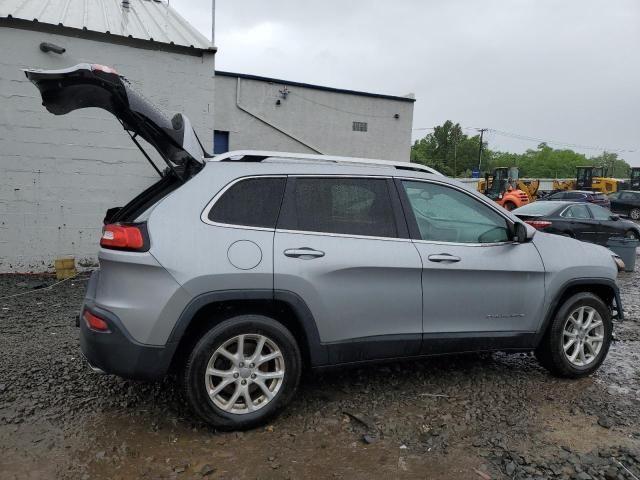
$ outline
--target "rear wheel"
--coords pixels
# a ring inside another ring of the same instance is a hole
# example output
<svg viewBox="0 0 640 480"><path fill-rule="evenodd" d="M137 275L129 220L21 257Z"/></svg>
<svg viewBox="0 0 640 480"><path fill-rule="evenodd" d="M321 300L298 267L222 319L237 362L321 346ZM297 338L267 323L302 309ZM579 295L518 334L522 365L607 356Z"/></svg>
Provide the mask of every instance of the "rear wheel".
<svg viewBox="0 0 640 480"><path fill-rule="evenodd" d="M513 210L517 207L515 203L511 201L506 201L504 204L504 208L509 211Z"/></svg>
<svg viewBox="0 0 640 480"><path fill-rule="evenodd" d="M629 213L629 217L634 220L640 220L640 209L638 208L632 208Z"/></svg>
<svg viewBox="0 0 640 480"><path fill-rule="evenodd" d="M632 230L628 230L625 234L625 238L636 240L640 240L640 236L637 231Z"/></svg>
<svg viewBox="0 0 640 480"><path fill-rule="evenodd" d="M574 295L565 301L558 311L536 351L536 356L542 365L554 375L569 378L577 378L589 375L599 368L607 354L612 336L612 323L609 310L600 298L591 293L583 292Z"/></svg>
<svg viewBox="0 0 640 480"><path fill-rule="evenodd" d="M209 424L220 430L247 429L262 424L277 414L291 400L298 386L301 369L301 361L299 349L294 338L286 328L271 318L258 315L242 315L224 321L207 332L194 348L185 366L183 379L186 396L195 412Z"/></svg>

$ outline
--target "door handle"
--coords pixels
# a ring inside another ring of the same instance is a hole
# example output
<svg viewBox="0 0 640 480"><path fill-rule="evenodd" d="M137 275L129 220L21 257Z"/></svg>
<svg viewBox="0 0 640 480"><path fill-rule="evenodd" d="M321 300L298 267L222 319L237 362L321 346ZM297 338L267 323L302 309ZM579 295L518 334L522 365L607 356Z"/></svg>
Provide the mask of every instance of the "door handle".
<svg viewBox="0 0 640 480"><path fill-rule="evenodd" d="M432 262L448 262L453 263L458 262L462 259L461 258L456 256L444 253L442 254L433 254L428 256L428 260Z"/></svg>
<svg viewBox="0 0 640 480"><path fill-rule="evenodd" d="M322 257L326 254L323 251L315 250L308 247L303 247L296 249L288 249L283 252L285 256L296 258L309 259Z"/></svg>

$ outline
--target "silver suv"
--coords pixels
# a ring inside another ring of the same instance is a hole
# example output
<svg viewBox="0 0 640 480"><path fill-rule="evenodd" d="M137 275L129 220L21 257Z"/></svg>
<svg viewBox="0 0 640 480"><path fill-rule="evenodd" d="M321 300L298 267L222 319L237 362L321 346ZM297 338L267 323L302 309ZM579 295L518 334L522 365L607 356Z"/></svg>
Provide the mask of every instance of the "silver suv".
<svg viewBox="0 0 640 480"><path fill-rule="evenodd" d="M294 397L302 369L402 358L476 351L534 351L541 364L558 376L577 378L594 372L605 359L612 337L612 319L622 319L615 260L608 249L567 238L538 232L486 198L428 168L408 163L269 152L233 152L212 158L204 152L186 117L179 115L169 119L133 90L127 80L108 67L84 64L60 71L27 70L27 77L39 88L45 108L58 116L79 108L98 107L113 113L136 141L139 136L152 146L167 164L160 180L123 207L108 210L99 254L100 268L91 277L81 314L80 340L83 353L95 369L129 378L158 379L173 371L179 373L187 397L196 413L218 429L250 428L274 416Z"/></svg>

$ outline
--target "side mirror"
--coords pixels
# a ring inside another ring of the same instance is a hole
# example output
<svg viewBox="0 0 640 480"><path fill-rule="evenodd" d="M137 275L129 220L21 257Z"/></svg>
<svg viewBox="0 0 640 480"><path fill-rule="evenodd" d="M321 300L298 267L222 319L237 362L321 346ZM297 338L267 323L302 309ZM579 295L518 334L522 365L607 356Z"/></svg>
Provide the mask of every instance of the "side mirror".
<svg viewBox="0 0 640 480"><path fill-rule="evenodd" d="M528 241L533 237L533 233L529 235L527 227L522 223L518 222L514 224L514 232L513 241L519 243L524 243Z"/></svg>
<svg viewBox="0 0 640 480"><path fill-rule="evenodd" d="M620 218L620 216L616 214L612 214L611 216L610 214L610 219L614 221L618 221Z"/></svg>

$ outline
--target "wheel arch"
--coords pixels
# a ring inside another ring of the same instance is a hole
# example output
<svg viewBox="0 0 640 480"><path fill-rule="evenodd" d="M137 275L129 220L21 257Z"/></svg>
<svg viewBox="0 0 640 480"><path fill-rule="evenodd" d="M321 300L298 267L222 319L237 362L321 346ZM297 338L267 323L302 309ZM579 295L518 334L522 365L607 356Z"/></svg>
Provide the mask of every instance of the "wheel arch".
<svg viewBox="0 0 640 480"><path fill-rule="evenodd" d="M613 311L615 311L615 317L619 320L623 320L623 309L620 300L618 288L614 280L607 278L586 278L582 279L576 279L569 281L562 286L551 302L548 308L542 324L536 336L536 346L538 345L546 333L551 323L551 321L565 301L574 294L584 292L592 293L597 296Z"/></svg>
<svg viewBox="0 0 640 480"><path fill-rule="evenodd" d="M266 290L230 290L204 293L193 299L182 312L171 333L167 344L172 350L171 368L174 369L182 364L197 341L209 329L227 319L238 315L249 314L265 315L279 322L289 330L297 341L302 355L303 363L307 366L325 365L328 360L327 348L321 344L315 321L306 303L294 292Z"/></svg>

